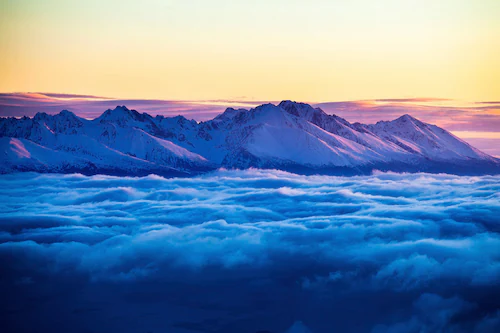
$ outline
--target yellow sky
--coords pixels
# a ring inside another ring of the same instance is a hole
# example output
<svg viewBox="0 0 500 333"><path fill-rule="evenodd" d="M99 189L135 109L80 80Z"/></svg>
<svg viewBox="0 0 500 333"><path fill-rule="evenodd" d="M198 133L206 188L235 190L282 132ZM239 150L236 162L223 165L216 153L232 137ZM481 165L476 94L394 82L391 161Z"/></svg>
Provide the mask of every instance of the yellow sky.
<svg viewBox="0 0 500 333"><path fill-rule="evenodd" d="M149 0L138 1L0 0L0 92L20 92L33 91L89 94L127 98L198 99L237 98L267 100L291 99L311 102L384 98L421 97L436 97L475 101L500 100L500 1L496 0L423 0L349 1L305 0L203 1L185 0L171 1Z"/></svg>

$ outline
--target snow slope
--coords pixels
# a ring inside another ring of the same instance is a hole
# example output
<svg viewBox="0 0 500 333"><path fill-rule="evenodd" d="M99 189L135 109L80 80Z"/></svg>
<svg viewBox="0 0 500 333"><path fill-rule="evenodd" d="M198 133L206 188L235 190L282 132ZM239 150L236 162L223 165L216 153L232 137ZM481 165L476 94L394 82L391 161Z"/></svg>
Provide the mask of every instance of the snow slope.
<svg viewBox="0 0 500 333"><path fill-rule="evenodd" d="M307 104L284 101L277 105L265 104L250 110L230 108L210 121L198 123L180 116L169 118L159 116L155 117L119 106L112 110L108 110L94 120L83 119L68 111L63 111L56 115L38 114L32 118L0 118L0 136L2 163L0 169L2 173L17 171L108 173L115 174L191 174L211 170L218 167L239 168L257 167L309 172L334 173L365 173L375 169L401 171L416 171L466 173L500 173L500 161L476 149L445 130L433 125L427 124L407 115L392 121L379 122L373 125L352 124L340 117L328 114Z"/></svg>

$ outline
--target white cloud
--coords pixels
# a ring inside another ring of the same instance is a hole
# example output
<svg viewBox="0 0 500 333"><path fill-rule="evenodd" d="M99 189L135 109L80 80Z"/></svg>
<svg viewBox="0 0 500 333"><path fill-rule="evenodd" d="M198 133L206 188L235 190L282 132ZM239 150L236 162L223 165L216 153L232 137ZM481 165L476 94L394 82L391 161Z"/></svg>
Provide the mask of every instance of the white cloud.
<svg viewBox="0 0 500 333"><path fill-rule="evenodd" d="M379 173L369 176L346 177L302 176L279 171L250 169L245 171L223 170L194 178L170 179L154 176L140 178L98 176L21 174L0 176L0 186L8 190L0 193L0 253L7 279L21 281L28 279L35 285L44 277L62 275L87 277L90 283L117 283L166 280L173 282L196 281L197 285L235 281L258 281L277 293L275 297L285 297L277 292L285 279L292 279L296 293L333 293L337 289L349 294L363 290L371 297L377 293L420 293L430 290L437 294L448 293L454 288L469 293L459 296L465 299L477 288L496 288L500 275L500 238L498 230L500 176L464 177L444 175ZM481 316L489 316L483 326L496 324L493 312L484 311ZM465 301L481 308L481 298ZM420 319L409 316L416 326ZM314 332L314 322L306 325Z"/></svg>

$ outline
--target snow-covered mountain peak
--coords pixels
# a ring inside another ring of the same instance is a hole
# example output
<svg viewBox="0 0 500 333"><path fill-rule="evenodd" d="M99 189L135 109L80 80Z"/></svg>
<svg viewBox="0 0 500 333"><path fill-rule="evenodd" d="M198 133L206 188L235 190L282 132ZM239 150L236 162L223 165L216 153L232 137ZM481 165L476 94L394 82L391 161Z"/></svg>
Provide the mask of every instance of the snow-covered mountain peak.
<svg viewBox="0 0 500 333"><path fill-rule="evenodd" d="M241 109L228 108L221 114L215 117L212 121L217 122L226 122L230 121L234 123L244 123L251 122L253 123L261 121L263 123L271 123L277 121L282 121L291 115L298 118L301 118L307 121L311 121L312 119L328 115L318 108L313 108L310 104L296 102L288 100L284 100L277 105L270 103L263 104L249 110Z"/></svg>
<svg viewBox="0 0 500 333"><path fill-rule="evenodd" d="M77 118L77 116L72 112L68 110L63 110L58 114L62 117L67 118Z"/></svg>
<svg viewBox="0 0 500 333"><path fill-rule="evenodd" d="M117 106L113 109L109 109L104 112L98 119L111 121L112 120L128 118L134 118L134 114L125 106Z"/></svg>
<svg viewBox="0 0 500 333"><path fill-rule="evenodd" d="M281 111L277 109L277 106L271 103L264 103L266 104L262 104L250 110L256 113L264 113L277 112L281 112Z"/></svg>
<svg viewBox="0 0 500 333"><path fill-rule="evenodd" d="M58 114L53 116L53 124L54 130L59 131L64 131L70 128L74 128L83 126L82 125L85 120L75 115L74 113L67 110L63 110Z"/></svg>
<svg viewBox="0 0 500 333"><path fill-rule="evenodd" d="M428 125L425 123L408 114L404 114L398 118L391 121L380 121L375 124L374 127L379 129L390 130L396 131L400 133L405 133L412 132L416 130L420 132L422 130L428 129Z"/></svg>
<svg viewBox="0 0 500 333"><path fill-rule="evenodd" d="M423 125L425 124L416 118L408 114L405 114L392 121L394 123L398 123L398 124L402 123L406 123L409 122L418 125Z"/></svg>
<svg viewBox="0 0 500 333"><path fill-rule="evenodd" d="M413 121L417 120L417 119L408 114L405 114L403 115L396 119L396 120L407 121Z"/></svg>
<svg viewBox="0 0 500 333"><path fill-rule="evenodd" d="M15 147L8 140L4 140L4 167L0 172L9 172L17 170L34 170L49 172L60 172L66 170L101 173L121 173L132 174L167 171L192 172L220 167L235 168L260 167L294 171L336 173L364 173L375 170L445 172L468 173L500 173L500 161L479 151L445 130L433 125L424 123L407 114L391 121L382 121L373 125L353 124L335 115L330 115L308 104L285 100L276 105L267 103L248 110L231 108L211 120L198 123L181 116L171 117L153 116L120 106L106 111L93 121L80 118L70 111L63 111L55 116L40 112L33 118L0 118L0 137L17 139ZM22 156L31 156L16 160L21 146L25 147Z"/></svg>
<svg viewBox="0 0 500 333"><path fill-rule="evenodd" d="M248 112L248 110L244 109L235 109L231 107L229 107L222 113L216 116L213 120L213 121L218 122L227 121L232 119L242 113Z"/></svg>
<svg viewBox="0 0 500 333"><path fill-rule="evenodd" d="M299 117L310 118L314 115L318 116L320 114L326 115L322 109L318 108L314 108L310 105L305 103L297 102L288 100L284 100L278 104L278 108L279 107L283 109L289 113Z"/></svg>
<svg viewBox="0 0 500 333"><path fill-rule="evenodd" d="M106 111L122 112L128 112L132 110L128 109L125 105L119 106L121 105L118 105L114 108L116 109L109 109Z"/></svg>
<svg viewBox="0 0 500 333"><path fill-rule="evenodd" d="M40 120L47 119L49 115L47 113L43 112L37 112L33 118L33 120L39 121ZM28 117L24 117L22 118L26 118Z"/></svg>
<svg viewBox="0 0 500 333"><path fill-rule="evenodd" d="M271 103L267 103L256 107L248 111L245 118L242 116L234 120L241 122L247 123L255 125L271 124L276 125L281 125L285 124L289 120L290 116L284 109Z"/></svg>
<svg viewBox="0 0 500 333"><path fill-rule="evenodd" d="M28 118L28 120L33 126L35 128L42 131L48 130L52 132L61 133L65 132L69 129L72 129L71 133L75 133L74 129L82 127L85 120L75 115L74 113L67 110L63 110L59 113L54 115L50 115L44 112L42 113L38 113L31 119Z"/></svg>
<svg viewBox="0 0 500 333"><path fill-rule="evenodd" d="M140 113L135 110L131 110L124 106L118 106L113 109L109 109L105 111L102 115L94 120L100 123L114 123L120 126L124 126L129 125L136 122L143 122L154 119L147 113Z"/></svg>
<svg viewBox="0 0 500 333"><path fill-rule="evenodd" d="M50 115L44 112L39 112L34 115L33 120L37 122L44 121L48 121L52 119L76 119L74 120L81 119L81 118L77 116L72 112L67 110L63 110L58 113L59 114L51 115Z"/></svg>

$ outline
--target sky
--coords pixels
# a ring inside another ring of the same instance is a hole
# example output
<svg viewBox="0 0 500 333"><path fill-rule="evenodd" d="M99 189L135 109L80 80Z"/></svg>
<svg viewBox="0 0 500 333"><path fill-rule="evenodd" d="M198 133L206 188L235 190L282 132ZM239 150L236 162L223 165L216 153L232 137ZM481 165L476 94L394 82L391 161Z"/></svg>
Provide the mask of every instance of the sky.
<svg viewBox="0 0 500 333"><path fill-rule="evenodd" d="M321 0L257 0L253 1L225 0L200 1L192 0L97 1L47 0L0 0L0 92L44 92L82 94L128 98L188 100L213 99L277 100L288 99L316 102L389 98L432 97L472 101L500 101L500 3L496 0L467 1L459 0L385 0L379 1L363 0L343 1Z"/></svg>
<svg viewBox="0 0 500 333"><path fill-rule="evenodd" d="M40 111L55 113L67 108L86 118L94 118L108 108L124 104L141 112L170 115L182 114L191 119L208 120L229 106L249 108L264 102L277 102L286 99L310 103L352 121L367 123L394 119L405 113L443 127L488 153L500 157L500 87L500 2L496 0L467 1L459 0L383 0L379 1L285 0L226 1L166 0L122 1L0 0L0 116L31 116Z"/></svg>

